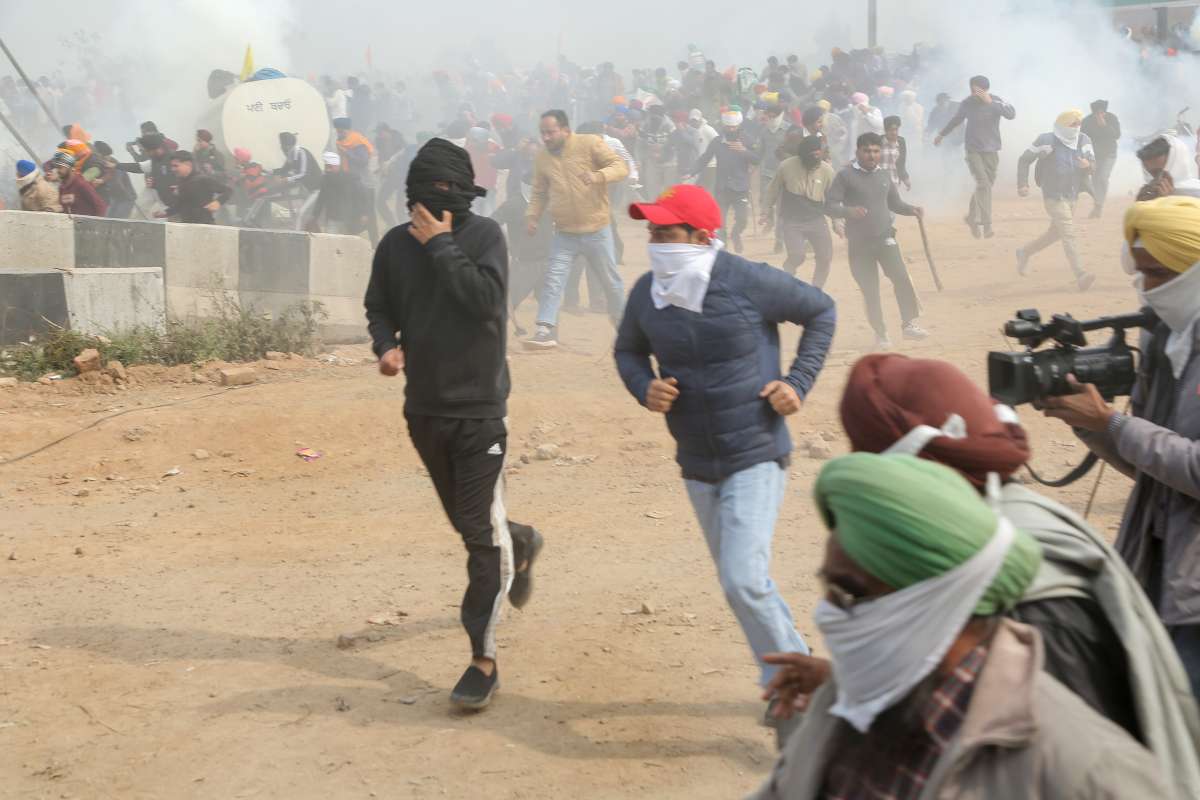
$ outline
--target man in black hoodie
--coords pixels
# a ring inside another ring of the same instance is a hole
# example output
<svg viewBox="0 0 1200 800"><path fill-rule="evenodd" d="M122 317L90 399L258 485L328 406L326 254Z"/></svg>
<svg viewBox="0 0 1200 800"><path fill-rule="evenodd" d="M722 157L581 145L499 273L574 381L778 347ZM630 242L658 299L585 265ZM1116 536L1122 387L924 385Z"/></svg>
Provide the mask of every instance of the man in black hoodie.
<svg viewBox="0 0 1200 800"><path fill-rule="evenodd" d="M392 229L379 243L365 300L369 330L382 375L406 374L404 411L412 441L430 475L450 521L462 537L468 553L468 584L460 615L472 646L472 662L454 689L450 699L462 708L486 708L498 684L495 633L505 592L515 607L523 607L532 592L532 566L542 546L541 536L530 527L507 521L502 484L507 434L505 415L510 383L505 349L508 254L499 223L470 213L471 202L486 191L474 184L474 173L467 151L439 137L422 147L410 166L406 183L411 222Z"/></svg>

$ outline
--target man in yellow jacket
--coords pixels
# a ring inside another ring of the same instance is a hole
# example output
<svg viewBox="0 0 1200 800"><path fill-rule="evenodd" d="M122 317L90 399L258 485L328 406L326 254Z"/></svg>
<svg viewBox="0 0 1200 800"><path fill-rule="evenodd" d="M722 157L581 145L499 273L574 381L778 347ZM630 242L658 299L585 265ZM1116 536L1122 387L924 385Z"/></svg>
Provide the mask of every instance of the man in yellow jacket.
<svg viewBox="0 0 1200 800"><path fill-rule="evenodd" d="M540 293L536 333L524 344L531 349L549 349L557 346L556 327L564 289L573 261L581 253L601 285L605 287L609 318L616 327L622 315L624 295L622 279L617 271L607 185L623 180L628 174L628 165L598 136L572 133L566 113L560 110L549 110L542 115L539 128L545 148L535 159L532 192L526 214L527 230L530 235L536 234L542 214L548 207L554 226L550 257Z"/></svg>

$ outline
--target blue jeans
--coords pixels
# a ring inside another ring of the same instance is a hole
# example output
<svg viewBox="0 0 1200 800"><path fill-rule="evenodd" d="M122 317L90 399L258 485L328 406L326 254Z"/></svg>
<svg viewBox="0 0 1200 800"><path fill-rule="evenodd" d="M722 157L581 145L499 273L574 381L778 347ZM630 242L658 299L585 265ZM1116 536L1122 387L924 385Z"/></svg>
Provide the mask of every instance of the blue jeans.
<svg viewBox="0 0 1200 800"><path fill-rule="evenodd" d="M556 326L567 280L576 256L582 254L587 261L588 268L597 278L606 295L608 315L614 326L618 325L623 312L624 288L622 280L616 269L614 243L611 226L607 226L593 233L575 234L556 231L553 237L550 256L539 298L539 310L537 320L538 325Z"/></svg>
<svg viewBox="0 0 1200 800"><path fill-rule="evenodd" d="M738 472L715 484L692 480L685 480L689 497L702 528L726 598L744 633L760 667L760 684L766 686L778 668L763 663L762 656L770 652L810 652L797 630L789 608L780 595L769 573L774 527L785 491L787 472L775 462L765 462Z"/></svg>

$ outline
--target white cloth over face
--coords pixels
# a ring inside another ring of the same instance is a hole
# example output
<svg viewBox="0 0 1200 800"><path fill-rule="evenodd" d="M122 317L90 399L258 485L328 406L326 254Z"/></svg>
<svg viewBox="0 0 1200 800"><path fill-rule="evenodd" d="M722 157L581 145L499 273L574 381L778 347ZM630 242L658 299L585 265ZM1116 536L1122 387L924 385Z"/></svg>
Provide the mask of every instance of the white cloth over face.
<svg viewBox="0 0 1200 800"><path fill-rule="evenodd" d="M698 245L686 243L650 244L648 248L652 273L651 296L656 309L662 310L671 304L697 313L702 313L704 299L710 282L712 270L722 243L714 239L710 245Z"/></svg>
<svg viewBox="0 0 1200 800"><path fill-rule="evenodd" d="M990 541L971 558L946 573L843 610L823 599L815 610L814 619L831 654L838 695L830 713L845 720L860 732L867 732L878 715L904 698L913 688L938 667L968 621L981 597L999 572L1016 533L1010 521L999 516L996 530Z"/></svg>
<svg viewBox="0 0 1200 800"><path fill-rule="evenodd" d="M1173 196L1186 196L1200 198L1200 179L1197 179L1197 169L1191 153L1186 145L1172 133L1168 132L1155 137L1164 139L1168 143L1169 153L1164 170L1170 174L1172 179L1174 188L1172 192ZM1155 178L1143 167L1144 180L1149 182Z"/></svg>
<svg viewBox="0 0 1200 800"><path fill-rule="evenodd" d="M1171 364L1174 377L1179 379L1192 354L1195 326L1200 317L1200 271L1195 264L1179 276L1152 290L1144 290L1144 276L1141 272L1135 276L1134 283L1142 304L1150 306L1171 331L1165 346L1165 352Z"/></svg>
<svg viewBox="0 0 1200 800"><path fill-rule="evenodd" d="M1055 124L1053 132L1055 137L1065 146L1072 150L1077 149L1081 130L1080 126L1067 126Z"/></svg>

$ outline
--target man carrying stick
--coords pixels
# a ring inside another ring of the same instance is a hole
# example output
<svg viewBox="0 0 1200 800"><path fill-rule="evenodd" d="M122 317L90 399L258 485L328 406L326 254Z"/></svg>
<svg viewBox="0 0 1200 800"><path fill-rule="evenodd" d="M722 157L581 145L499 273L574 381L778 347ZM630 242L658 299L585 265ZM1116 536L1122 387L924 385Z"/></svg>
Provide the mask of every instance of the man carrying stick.
<svg viewBox="0 0 1200 800"><path fill-rule="evenodd" d="M885 350L891 348L880 300L879 269L892 283L901 314L903 339L921 341L930 335L915 322L922 309L895 237L894 214L923 218L923 209L903 201L889 172L880 167L882 136L869 131L857 139L856 160L839 172L826 196L826 212L830 217L845 219L851 272L864 297L868 318L876 337L876 349Z"/></svg>

